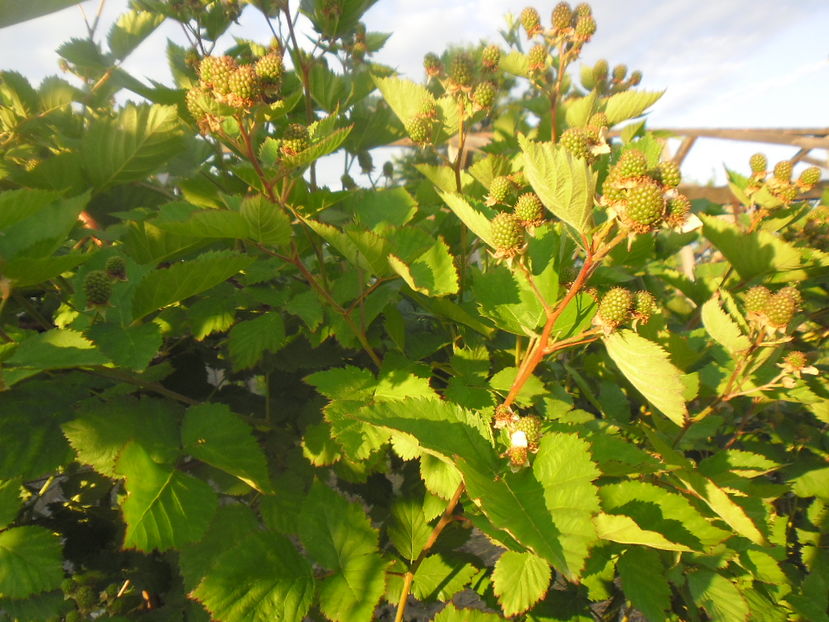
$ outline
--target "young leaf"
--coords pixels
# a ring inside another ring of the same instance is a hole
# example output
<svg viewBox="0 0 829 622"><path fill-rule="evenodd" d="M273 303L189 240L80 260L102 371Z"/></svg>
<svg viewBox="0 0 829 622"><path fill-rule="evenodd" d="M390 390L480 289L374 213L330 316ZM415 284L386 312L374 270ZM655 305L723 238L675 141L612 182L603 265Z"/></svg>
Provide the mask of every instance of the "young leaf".
<svg viewBox="0 0 829 622"><path fill-rule="evenodd" d="M666 612L670 608L671 589L665 577L665 570L659 552L637 547L628 549L617 562L617 568L625 595L632 603L635 608L642 612L649 622L662 622L667 619Z"/></svg>
<svg viewBox="0 0 829 622"><path fill-rule="evenodd" d="M629 330L622 330L611 335L605 339L608 354L617 366L636 389L666 416L678 426L682 426L687 416L687 409L683 398L684 386L681 379L682 372L671 363L667 353L659 346Z"/></svg>
<svg viewBox="0 0 829 622"><path fill-rule="evenodd" d="M641 115L663 95L664 91L653 92L629 90L613 95L607 100L605 112L611 126L625 120L632 119Z"/></svg>
<svg viewBox="0 0 829 622"><path fill-rule="evenodd" d="M743 334L736 322L720 307L717 297L713 297L703 305L701 315L704 326L713 339L722 345L732 355L748 349L750 345L749 339Z"/></svg>
<svg viewBox="0 0 829 622"><path fill-rule="evenodd" d="M548 563L542 559L528 552L523 553L506 550L496 562L492 576L494 592L506 616L510 617L524 612L530 608L544 596L548 589L551 578L551 569Z"/></svg>
<svg viewBox="0 0 829 622"><path fill-rule="evenodd" d="M525 172L530 183L538 196L547 208L557 217L581 233L585 232L591 227L596 177L583 159L575 158L561 146L546 142L540 143L529 140L520 134L518 138L525 160Z"/></svg>
<svg viewBox="0 0 829 622"><path fill-rule="evenodd" d="M9 529L0 533L0 597L13 598L24 598L36 593L54 589L59 586L63 577L61 543L59 537L43 527L33 526L23 526Z"/></svg>

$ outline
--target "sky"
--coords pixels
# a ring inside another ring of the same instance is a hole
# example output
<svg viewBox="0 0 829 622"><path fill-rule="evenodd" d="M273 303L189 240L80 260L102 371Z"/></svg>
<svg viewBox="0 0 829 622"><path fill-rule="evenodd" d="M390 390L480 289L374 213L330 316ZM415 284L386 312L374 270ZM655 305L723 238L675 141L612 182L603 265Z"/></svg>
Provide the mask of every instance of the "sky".
<svg viewBox="0 0 829 622"><path fill-rule="evenodd" d="M747 127L829 127L829 44L826 35L829 24L829 2L822 0L595 0L591 3L598 25L597 33L585 48L582 61L592 64L601 57L643 72L642 90L667 90L649 116L648 127L707 128ZM522 0L379 0L364 17L368 30L393 33L385 47L371 59L394 67L417 82L423 78L422 57L428 51L439 52L452 43L502 42L497 31L504 27L504 14L517 14L529 2ZM55 48L68 38L86 36L82 8L92 18L100 0L86 0L77 6L0 31L0 69L18 70L34 82L58 71ZM683 176L694 181L724 183L723 165L746 173L748 156L760 149L768 154L771 162L793 156L795 148L706 139L698 141L683 164ZM164 50L168 37L181 44L184 38L176 24L164 24L128 59L125 68L140 78L169 79ZM270 37L255 9L246 9L235 33L266 43ZM112 22L126 9L127 0L105 0L99 34L104 36ZM555 1L533 3L547 22ZM221 41L217 49L231 45L230 39ZM825 150L812 155L826 159Z"/></svg>

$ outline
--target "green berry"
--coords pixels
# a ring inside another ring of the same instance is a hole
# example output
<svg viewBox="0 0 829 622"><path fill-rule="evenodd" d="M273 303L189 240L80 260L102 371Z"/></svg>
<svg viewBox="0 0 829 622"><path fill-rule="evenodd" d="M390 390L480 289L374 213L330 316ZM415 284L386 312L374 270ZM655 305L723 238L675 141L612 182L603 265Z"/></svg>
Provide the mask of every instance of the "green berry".
<svg viewBox="0 0 829 622"><path fill-rule="evenodd" d="M814 166L803 170L798 179L798 184L803 187L810 188L817 184L820 181L821 173L820 167Z"/></svg>
<svg viewBox="0 0 829 622"><path fill-rule="evenodd" d="M206 111L203 109L202 104L203 99L207 93L204 89L196 87L190 89L186 92L185 99L186 108L194 120L198 122L206 116Z"/></svg>
<svg viewBox="0 0 829 622"><path fill-rule="evenodd" d="M530 71L541 71L545 69L548 57L548 52L546 47L542 44L536 44L527 54L527 58Z"/></svg>
<svg viewBox="0 0 829 622"><path fill-rule="evenodd" d="M668 225L672 227L679 227L685 223L691 210L691 203L687 196L679 194L677 196L669 198L666 203L666 214L665 219Z"/></svg>
<svg viewBox="0 0 829 622"><path fill-rule="evenodd" d="M509 213L499 213L491 220L491 229L494 247L499 254L508 257L514 256L524 244L524 229L514 215Z"/></svg>
<svg viewBox="0 0 829 622"><path fill-rule="evenodd" d="M587 2L581 3L576 6L574 10L575 15L579 17L592 16L592 11L591 7Z"/></svg>
<svg viewBox="0 0 829 622"><path fill-rule="evenodd" d="M607 60L601 58L594 66L592 71L594 80L597 82L604 82L607 78L609 71L609 66Z"/></svg>
<svg viewBox="0 0 829 622"><path fill-rule="evenodd" d="M620 178L630 178L641 177L647 174L648 167L647 160L643 152L637 149L627 149L621 156L615 166L615 171Z"/></svg>
<svg viewBox="0 0 829 622"><path fill-rule="evenodd" d="M799 351L792 351L785 356L783 362L785 365L793 371L799 371L808 366L809 362L805 354Z"/></svg>
<svg viewBox="0 0 829 622"><path fill-rule="evenodd" d="M766 156L762 153L754 153L750 158L749 162L752 173L757 175L765 173L768 165Z"/></svg>
<svg viewBox="0 0 829 622"><path fill-rule="evenodd" d="M674 188L678 186L681 180L681 175L679 167L675 161L664 161L659 163L657 170L657 180L668 188Z"/></svg>
<svg viewBox="0 0 829 622"><path fill-rule="evenodd" d="M568 2L559 2L554 8L552 12L551 21L553 29L560 32L569 28L573 17L573 12Z"/></svg>
<svg viewBox="0 0 829 622"><path fill-rule="evenodd" d="M457 86L464 87L468 87L472 84L473 76L473 72L472 63L468 55L461 53L454 56L452 63L450 74L450 78Z"/></svg>
<svg viewBox="0 0 829 622"><path fill-rule="evenodd" d="M777 292L769 297L764 305L763 312L769 324L778 328L783 328L787 326L792 319L796 311L797 305L791 296Z"/></svg>
<svg viewBox="0 0 829 622"><path fill-rule="evenodd" d="M368 52L368 48L366 43L362 41L356 41L351 48L351 54L354 59L358 61L362 61L365 57Z"/></svg>
<svg viewBox="0 0 829 622"><path fill-rule="evenodd" d="M255 69L252 65L244 65L237 68L237 70L230 76L229 81L230 94L242 100L244 104L248 104L259 97L261 93L261 84Z"/></svg>
<svg viewBox="0 0 829 622"><path fill-rule="evenodd" d="M229 80L231 76L235 71L237 67L235 60L229 56L219 56L221 57L208 56L203 59L200 65L199 72L202 82L209 88L221 94L225 94L230 92Z"/></svg>
<svg viewBox="0 0 829 622"><path fill-rule="evenodd" d="M588 122L588 126L591 126L599 128L609 128L609 121L607 115L603 112L597 112L591 116Z"/></svg>
<svg viewBox="0 0 829 622"><path fill-rule="evenodd" d="M392 161L386 161L383 166L382 170L384 177L391 179L394 175L394 167Z"/></svg>
<svg viewBox="0 0 829 622"><path fill-rule="evenodd" d="M796 186L789 183L785 183L781 185L772 186L771 191L773 195L785 204L788 204L794 201L798 195L798 190Z"/></svg>
<svg viewBox="0 0 829 622"><path fill-rule="evenodd" d="M583 17L579 17L575 27L575 34L577 39L581 41L588 41L595 33L597 29L597 25L595 19L591 16L587 16Z"/></svg>
<svg viewBox="0 0 829 622"><path fill-rule="evenodd" d="M560 140L560 144L575 157L584 159L589 161L592 155L590 151L590 141L588 136L583 128L569 128L563 132Z"/></svg>
<svg viewBox="0 0 829 622"><path fill-rule="evenodd" d="M771 296L771 292L764 286L755 286L747 291L744 298L744 303L746 311L749 312L759 313L763 311L768 300Z"/></svg>
<svg viewBox="0 0 829 622"><path fill-rule="evenodd" d="M432 77L441 75L443 69L440 58L434 53L427 53L424 57L423 64L427 75Z"/></svg>
<svg viewBox="0 0 829 622"><path fill-rule="evenodd" d="M108 259L105 264L105 271L110 278L114 279L125 280L126 278L126 265L123 258L119 256L113 256Z"/></svg>
<svg viewBox="0 0 829 622"><path fill-rule="evenodd" d="M283 66L282 59L278 54L270 53L260 58L256 63L255 68L256 75L263 81L271 84L278 83L282 76L283 72Z"/></svg>
<svg viewBox="0 0 829 622"><path fill-rule="evenodd" d="M473 100L478 107L482 109L489 108L494 104L497 92L497 86L492 82L486 81L480 83L476 88L473 95Z"/></svg>
<svg viewBox="0 0 829 622"><path fill-rule="evenodd" d="M536 226L540 224L544 221L544 207L538 196L534 193L524 193L518 199L514 207L514 216L525 225L532 225Z"/></svg>
<svg viewBox="0 0 829 622"><path fill-rule="evenodd" d="M656 298L650 293L641 289L634 294L634 304L633 313L636 318L643 323L647 323L649 320L657 310Z"/></svg>
<svg viewBox="0 0 829 622"><path fill-rule="evenodd" d="M112 291L112 286L110 278L104 270L92 270L84 277L83 288L88 304L92 306L102 306L107 304L110 298Z"/></svg>
<svg viewBox="0 0 829 622"><path fill-rule="evenodd" d="M615 66L613 70L612 77L615 82L620 82L624 79L627 74L627 70L628 70L627 66L623 64L618 64L620 65Z"/></svg>
<svg viewBox="0 0 829 622"><path fill-rule="evenodd" d="M504 203L514 186L511 180L504 176L497 176L490 182L488 198L491 204L500 203Z"/></svg>
<svg viewBox="0 0 829 622"><path fill-rule="evenodd" d="M292 156L308 148L310 140L308 130L303 124L293 123L287 126L283 135L281 146L281 150L284 155Z"/></svg>
<svg viewBox="0 0 829 622"><path fill-rule="evenodd" d="M500 63L501 53L499 46L493 44L486 47L482 52L482 56L481 58L483 67L489 71L496 69Z"/></svg>
<svg viewBox="0 0 829 622"><path fill-rule="evenodd" d="M531 7L526 7L521 12L519 16L519 21L523 27L527 35L531 37L541 30L540 21L540 17L536 9Z"/></svg>
<svg viewBox="0 0 829 622"><path fill-rule="evenodd" d="M73 597L76 602L79 609L84 610L88 610L94 607L98 602L98 592L92 585L85 585L78 588L74 594Z"/></svg>
<svg viewBox="0 0 829 622"><path fill-rule="evenodd" d="M636 86L641 83L642 77L642 73L638 70L634 70L631 74L629 81L630 86Z"/></svg>
<svg viewBox="0 0 829 622"><path fill-rule="evenodd" d="M774 168L773 173L774 176L778 181L787 182L791 181L792 175L792 165L791 161L785 160L777 163Z"/></svg>
<svg viewBox="0 0 829 622"><path fill-rule="evenodd" d="M421 103L418 110L417 116L430 119L435 119L438 115L438 108L437 104L433 99L429 98L425 98Z"/></svg>
<svg viewBox="0 0 829 622"><path fill-rule="evenodd" d="M634 302L633 296L629 290L621 287L615 287L606 293L599 304L598 315L604 323L612 327L616 327L626 322L630 319L632 309Z"/></svg>
<svg viewBox="0 0 829 622"><path fill-rule="evenodd" d="M80 613L76 610L72 610L65 614L64 619L65 622L80 622L82 618Z"/></svg>
<svg viewBox="0 0 829 622"><path fill-rule="evenodd" d="M795 287L791 286L787 286L778 291L777 294L783 296L789 297L794 303L796 307L801 307L803 300L802 295L799 290Z"/></svg>
<svg viewBox="0 0 829 622"><path fill-rule="evenodd" d="M430 119L420 116L416 116L406 124L406 129L413 142L422 145L426 145L431 143L433 139L434 129L434 122Z"/></svg>
<svg viewBox="0 0 829 622"><path fill-rule="evenodd" d="M363 173L367 174L373 171L374 167L373 160L371 154L367 151L362 151L357 154L357 161L360 168Z"/></svg>
<svg viewBox="0 0 829 622"><path fill-rule="evenodd" d="M526 416L520 418L513 426L512 432L519 431L524 432L527 439L529 451L536 451L541 438L542 428L542 423L540 418L536 416Z"/></svg>
<svg viewBox="0 0 829 622"><path fill-rule="evenodd" d="M652 229L654 225L658 224L665 212L665 201L662 188L652 182L639 184L627 190L625 215L637 232L645 232Z"/></svg>

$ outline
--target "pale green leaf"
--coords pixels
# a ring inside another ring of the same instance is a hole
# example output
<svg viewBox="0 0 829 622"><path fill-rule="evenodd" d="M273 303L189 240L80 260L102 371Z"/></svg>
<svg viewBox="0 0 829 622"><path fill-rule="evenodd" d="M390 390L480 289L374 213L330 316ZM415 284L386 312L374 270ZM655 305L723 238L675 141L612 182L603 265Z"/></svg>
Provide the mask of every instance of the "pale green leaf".
<svg viewBox="0 0 829 622"><path fill-rule="evenodd" d="M428 524L424 515L422 504L419 500L412 498L398 498L393 503L391 513L391 520L387 528L387 535L401 556L410 563L417 558L430 535L432 530Z"/></svg>
<svg viewBox="0 0 829 622"><path fill-rule="evenodd" d="M453 464L445 458L438 457L423 452L420 456L420 474L426 488L429 492L438 497L445 500L450 500L463 480L461 473Z"/></svg>
<svg viewBox="0 0 829 622"><path fill-rule="evenodd" d="M547 562L531 553L523 553L512 551L506 551L496 562L492 576L494 592L506 616L511 617L528 610L546 594L551 580L551 568Z"/></svg>
<svg viewBox="0 0 829 622"><path fill-rule="evenodd" d="M633 544L645 546L657 549L677 551L692 551L689 547L669 541L660 533L641 528L630 516L601 513L594 517L594 522L599 538L624 544Z"/></svg>
<svg viewBox="0 0 829 622"><path fill-rule="evenodd" d="M410 80L394 77L383 78L375 76L373 78L384 99L392 109L399 119L405 124L418 114L425 102L435 102L434 98L425 87Z"/></svg>
<svg viewBox="0 0 829 622"><path fill-rule="evenodd" d="M216 494L207 483L170 467L157 464L140 444L131 443L123 449L117 463L117 470L125 476L127 493L122 502L122 508L126 525L124 547L149 552L155 550L163 551L197 541L201 538L209 525L218 503Z"/></svg>
<svg viewBox="0 0 829 622"><path fill-rule="evenodd" d="M529 140L524 135L519 135L518 140L524 155L526 175L534 190L549 211L579 232L585 232L591 227L596 178L585 161L579 158L575 158L561 146L546 142L540 143Z"/></svg>
<svg viewBox="0 0 829 622"><path fill-rule="evenodd" d="M458 289L458 275L453 258L446 243L439 237L425 252L415 258L403 258L391 253L388 258L389 264L393 270L399 274L410 288L421 293L432 296L442 296L457 293Z"/></svg>
<svg viewBox="0 0 829 622"><path fill-rule="evenodd" d="M271 487L264 453L256 441L249 425L243 421L224 404L206 404L188 408L182 425L181 438L184 451L195 458L233 475L260 492L267 492Z"/></svg>
<svg viewBox="0 0 829 622"><path fill-rule="evenodd" d="M504 265L491 266L486 272L473 272L472 288L481 314L490 319L501 329L522 336L530 334L543 324L546 316L544 309L534 292L526 276L521 271L513 271Z"/></svg>
<svg viewBox="0 0 829 622"><path fill-rule="evenodd" d="M153 12L132 10L122 14L110 29L107 39L110 50L117 60L123 60L139 46L164 20L163 14Z"/></svg>
<svg viewBox="0 0 829 622"><path fill-rule="evenodd" d="M36 593L59 588L63 576L63 559L60 538L43 527L33 526L22 526L0 532L0 598L24 598Z"/></svg>
<svg viewBox="0 0 829 622"><path fill-rule="evenodd" d="M412 594L420 600L439 600L446 601L451 600L454 595L462 590L477 572L477 568L471 564L465 559L449 555L435 554L425 558L415 572Z"/></svg>
<svg viewBox="0 0 829 622"><path fill-rule="evenodd" d="M597 99L597 91L592 91L587 95L567 102L565 117L568 126L573 127L579 127L586 126L592 114L595 112Z"/></svg>
<svg viewBox="0 0 829 622"><path fill-rule="evenodd" d="M516 50L512 50L507 54L502 56L499 64L499 68L508 73L518 76L528 78L530 74L529 65L529 61L526 55Z"/></svg>
<svg viewBox="0 0 829 622"><path fill-rule="evenodd" d="M494 240L492 236L490 218L484 213L471 206L461 194L439 191L441 197L446 204L465 225L477 236L491 247L495 248Z"/></svg>
<svg viewBox="0 0 829 622"><path fill-rule="evenodd" d="M751 341L742 333L738 324L721 308L717 297L712 297L702 307L701 317L704 325L710 336L733 355L748 349Z"/></svg>
<svg viewBox="0 0 829 622"><path fill-rule="evenodd" d="M671 605L671 589L665 576L665 569L658 552L641 548L630 548L621 557L617 563L617 570L621 579L625 595L632 603L635 608L642 612L649 622L664 622L667 618L666 613Z"/></svg>
<svg viewBox="0 0 829 622"><path fill-rule="evenodd" d="M283 166L300 168L306 166L324 156L337 150L347 138L353 126L350 126L338 129L318 140L315 139L313 143L306 149L296 154L283 158L282 162Z"/></svg>
<svg viewBox="0 0 829 622"><path fill-rule="evenodd" d="M607 101L605 111L611 126L625 120L632 119L641 115L663 95L664 91L651 92L630 90L612 95Z"/></svg>
<svg viewBox="0 0 829 622"><path fill-rule="evenodd" d="M701 569L694 572L689 573L687 577L689 589L695 603L704 609L712 622L744 622L748 621L749 610L748 606L737 587L730 581L718 573L705 569Z"/></svg>
<svg viewBox="0 0 829 622"><path fill-rule="evenodd" d="M383 276L389 272L386 258L388 253L386 249L387 243L385 239L374 233L353 228L343 231L331 225L313 220L305 220L307 225L330 244L352 264L376 276Z"/></svg>
<svg viewBox="0 0 829 622"><path fill-rule="evenodd" d="M684 386L681 379L682 372L672 364L667 353L658 345L629 330L622 330L611 335L604 340L609 355L617 366L638 391L666 416L678 426L682 426L687 416L687 408L683 398Z"/></svg>
<svg viewBox="0 0 829 622"><path fill-rule="evenodd" d="M305 377L304 381L316 388L319 393L333 400L338 399L348 399L357 400L370 398L373 394L377 382L370 370L352 366L347 366L340 368L333 368L317 372Z"/></svg>
<svg viewBox="0 0 829 622"><path fill-rule="evenodd" d="M240 370L252 367L260 361L265 352L276 352L283 346L286 338L284 323L279 312L273 311L253 319L237 323L230 331L228 339L228 346L231 359L235 370Z"/></svg>

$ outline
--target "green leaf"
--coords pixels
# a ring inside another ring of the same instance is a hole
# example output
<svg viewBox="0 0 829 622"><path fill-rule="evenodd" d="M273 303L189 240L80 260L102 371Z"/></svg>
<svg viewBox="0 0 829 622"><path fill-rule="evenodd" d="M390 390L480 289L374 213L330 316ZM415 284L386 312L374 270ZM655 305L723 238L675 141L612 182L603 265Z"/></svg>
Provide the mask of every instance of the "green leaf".
<svg viewBox="0 0 829 622"><path fill-rule="evenodd" d="M625 376L637 390L676 425L683 426L688 412L683 398L684 386L681 379L683 373L671 363L668 354L658 345L629 330L622 330L611 335L604 340L610 357Z"/></svg>
<svg viewBox="0 0 829 622"><path fill-rule="evenodd" d="M86 208L91 195L87 192L67 199L58 199L44 205L45 194L26 194L22 196L12 192L12 198L22 199L25 205L22 209L16 206L11 211L10 224L6 226L0 239L0 259L7 261L16 258L45 258L50 256L67 243L66 239L73 227L77 225L78 216Z"/></svg>
<svg viewBox="0 0 829 622"><path fill-rule="evenodd" d="M437 238L423 254L410 253L405 256L401 256L401 249L395 245L395 253L389 255L388 260L392 269L399 274L410 288L421 293L432 296L442 296L457 293L458 289L458 274L453 257L443 239ZM410 228L409 232L416 231ZM401 236L396 236L397 241Z"/></svg>
<svg viewBox="0 0 829 622"><path fill-rule="evenodd" d="M464 558L443 554L435 554L425 558L415 572L412 593L417 599L429 601L436 600L448 601L465 587L474 576L478 569Z"/></svg>
<svg viewBox="0 0 829 622"><path fill-rule="evenodd" d="M516 50L512 50L507 54L502 56L499 65L500 69L508 73L518 76L528 78L530 74L529 65L529 61L526 55Z"/></svg>
<svg viewBox="0 0 829 622"><path fill-rule="evenodd" d="M63 578L61 543L59 537L44 528L35 526L23 526L9 529L0 533L0 598L24 598L36 593L58 588Z"/></svg>
<svg viewBox="0 0 829 622"><path fill-rule="evenodd" d="M387 258L386 241L383 237L368 231L361 231L353 228L342 231L335 227L318 221L306 220L306 224L339 252L352 264L376 276L383 276L389 272Z"/></svg>
<svg viewBox="0 0 829 622"><path fill-rule="evenodd" d="M14 478L5 480L0 480L0 530L4 529L14 520L22 506L22 500L20 495L20 491L22 480L19 476Z"/></svg>
<svg viewBox="0 0 829 622"><path fill-rule="evenodd" d="M306 500L303 510L304 520L299 524L300 536L307 551L318 563L335 572L333 576L328 577L320 583L320 610L333 622L370 622L373 618L374 609L385 590L385 563L377 551L378 535L360 506L348 502L325 485L315 481Z"/></svg>
<svg viewBox="0 0 829 622"><path fill-rule="evenodd" d="M737 587L730 581L721 575L709 570L703 569L687 574L688 587L695 602L706 611L712 622L745 622L750 612L748 606Z"/></svg>
<svg viewBox="0 0 829 622"><path fill-rule="evenodd" d="M111 28L107 39L110 50L117 60L123 60L139 46L165 19L164 15L159 13L133 10L122 14Z"/></svg>
<svg viewBox="0 0 829 622"><path fill-rule="evenodd" d="M151 323L133 326L123 327L110 323L102 323L91 326L86 334L104 355L113 361L118 366L139 371L144 370L150 363L157 353L163 341L160 329L157 325Z"/></svg>
<svg viewBox="0 0 829 622"><path fill-rule="evenodd" d="M138 105L130 103L121 110L115 119L99 118L92 123L82 139L81 148L85 169L93 185L99 190L112 185L144 179L148 175L155 172L174 157L184 146L182 139L183 133L176 106Z"/></svg>
<svg viewBox="0 0 829 622"><path fill-rule="evenodd" d="M219 557L191 595L201 602L214 618L223 622L301 622L308 611L314 596L314 581L311 568L307 561L301 557L288 539L277 534L253 531L239 544L229 549Z"/></svg>
<svg viewBox="0 0 829 622"><path fill-rule="evenodd" d="M492 576L494 592L506 616L511 617L528 610L546 594L551 580L551 568L547 562L531 553L523 553L506 550L496 562Z"/></svg>
<svg viewBox="0 0 829 622"><path fill-rule="evenodd" d="M133 316L137 320L154 311L202 292L228 279L252 263L254 258L226 251L212 251L203 254L193 260L177 263L169 268L152 272L140 282L135 291L133 302Z"/></svg>
<svg viewBox="0 0 829 622"><path fill-rule="evenodd" d="M739 326L719 305L718 297L714 296L703 305L701 315L703 323L710 336L732 354L747 350L750 346L750 341L742 332Z"/></svg>
<svg viewBox="0 0 829 622"><path fill-rule="evenodd" d="M544 322L545 314L543 307L532 289L526 276L520 272L511 270L505 265L492 266L485 272L473 272L472 288L481 314L490 319L501 329L522 336L533 333Z"/></svg>
<svg viewBox="0 0 829 622"><path fill-rule="evenodd" d="M337 150L347 138L353 126L348 126L337 130L331 133L319 140L315 140L311 146L303 151L289 157L284 158L282 162L284 166L291 167L303 167L308 165L322 157Z"/></svg>
<svg viewBox="0 0 829 622"><path fill-rule="evenodd" d="M632 119L641 115L663 95L664 91L653 92L628 90L611 96L607 101L605 111L611 126L625 120Z"/></svg>
<svg viewBox="0 0 829 622"><path fill-rule="evenodd" d="M231 360L235 370L239 370L251 368L259 362L265 352L276 352L285 344L285 329L281 314L277 311L273 311L260 316L256 319L239 322L231 329L228 340L228 344Z"/></svg>
<svg viewBox="0 0 829 622"><path fill-rule="evenodd" d="M0 28L3 28L55 12L59 11L68 7L76 5L76 0L40 0L35 3L19 2L12 0L0 3Z"/></svg>
<svg viewBox="0 0 829 622"><path fill-rule="evenodd" d="M434 98L425 87L410 80L394 77L383 78L374 76L374 82L382 94L384 99L404 124L418 114L424 102L435 102Z"/></svg>
<svg viewBox="0 0 829 622"><path fill-rule="evenodd" d="M585 126L596 109L597 95L597 91L591 91L588 95L572 100L568 101L565 116L568 126L573 127L581 127Z"/></svg>
<svg viewBox="0 0 829 622"><path fill-rule="evenodd" d="M457 193L452 193L441 191L439 193L444 202L467 227L477 236L491 247L495 249L495 245L491 229L490 216L478 210L470 205L463 196Z"/></svg>
<svg viewBox="0 0 829 622"><path fill-rule="evenodd" d="M8 365L25 367L40 370L61 369L78 367L102 365L108 363L109 359L96 349L93 343L77 332L69 330L53 329L48 331L31 336L21 342L12 356L4 362Z"/></svg>
<svg viewBox="0 0 829 622"><path fill-rule="evenodd" d="M689 547L679 544L670 541L658 532L641 528L633 519L626 515L602 514L597 515L593 520L599 537L603 539L624 544L634 544L663 550L682 551L692 551Z"/></svg>
<svg viewBox="0 0 829 622"><path fill-rule="evenodd" d="M18 288L31 286L56 277L84 262L87 258L81 255L70 254L58 256L33 258L19 258L6 263L2 268L3 276L13 282L11 286Z"/></svg>
<svg viewBox="0 0 829 622"><path fill-rule="evenodd" d="M504 618L495 614L485 612L475 609L459 609L452 603L450 603L435 617L433 622L503 622Z"/></svg>
<svg viewBox="0 0 829 622"><path fill-rule="evenodd" d="M304 378L305 382L315 387L319 393L333 400L339 399L366 400L372 396L377 382L370 370L351 366L341 368L333 368L314 373Z"/></svg>
<svg viewBox="0 0 829 622"><path fill-rule="evenodd" d="M262 244L279 247L287 246L290 242L292 234L290 217L278 206L261 196L246 198L241 205L240 212L247 226L247 236Z"/></svg>
<svg viewBox="0 0 829 622"><path fill-rule="evenodd" d="M518 138L525 160L525 173L534 190L549 211L579 232L584 233L592 226L592 214L596 181L596 177L583 159L575 158L561 146L546 142L540 143L529 140L520 134Z"/></svg>
<svg viewBox="0 0 829 622"><path fill-rule="evenodd" d="M117 463L117 470L125 476L127 493L121 504L126 525L124 547L149 552L156 550L162 551L200 540L206 530L218 505L216 494L207 483L170 467L157 464L142 446L136 443L131 443L123 449Z"/></svg>
<svg viewBox="0 0 829 622"><path fill-rule="evenodd" d="M264 453L253 436L251 428L237 416L225 404L202 404L189 408L186 412L181 432L183 449L193 457L235 476L258 491L264 493L270 490L270 480Z"/></svg>
<svg viewBox="0 0 829 622"><path fill-rule="evenodd" d="M402 557L410 563L417 559L432 531L425 518L421 502L413 498L398 498L393 503L391 513L391 520L387 529L387 534L390 540Z"/></svg>
<svg viewBox="0 0 829 622"><path fill-rule="evenodd" d="M364 228L370 230L375 229L378 225L385 224L401 227L408 223L417 211L415 199L402 187L378 189L374 191L362 190L350 196L343 203L344 209L349 213L353 213L359 225Z"/></svg>
<svg viewBox="0 0 829 622"><path fill-rule="evenodd" d="M642 612L649 622L662 622L667 619L666 613L671 605L671 589L666 579L664 566L658 552L641 548L631 548L624 553L617 563L617 570L621 579L625 595L632 603L635 608Z"/></svg>

